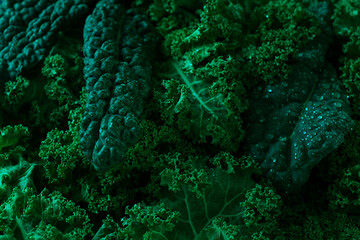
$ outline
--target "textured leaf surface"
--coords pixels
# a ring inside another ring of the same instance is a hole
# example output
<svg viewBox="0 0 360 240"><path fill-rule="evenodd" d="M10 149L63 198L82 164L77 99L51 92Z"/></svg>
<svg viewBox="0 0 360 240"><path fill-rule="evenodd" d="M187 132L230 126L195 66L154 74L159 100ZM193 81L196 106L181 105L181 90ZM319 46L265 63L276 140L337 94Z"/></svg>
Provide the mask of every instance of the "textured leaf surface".
<svg viewBox="0 0 360 240"><path fill-rule="evenodd" d="M263 170L272 181L281 188L288 189L299 187L307 181L312 168L318 164L322 159L342 143L346 134L351 130L353 123L350 117L350 108L342 85L336 74L335 69L326 61L325 57L329 44L329 37L325 32L321 35L316 37L306 49L298 55L297 63L293 64L288 81L275 84L258 86L251 95L252 104L249 108L248 119L248 129L247 148L250 154L260 163ZM320 14L323 9L319 7L318 14Z"/></svg>
<svg viewBox="0 0 360 240"><path fill-rule="evenodd" d="M257 99L252 105L253 112L250 114L249 121L252 122L248 134L249 138L250 152L257 161L261 162L261 166L267 173L270 178L283 187L288 188L304 184L308 178L311 170L317 164L328 154L343 142L345 134L349 132L353 124L349 114L350 110L345 94L333 68L329 66L318 75L308 71L294 72L290 82L286 82L271 86L259 87L253 96Z"/></svg>
<svg viewBox="0 0 360 240"><path fill-rule="evenodd" d="M218 167L209 173L209 186L205 187L200 195L192 191L184 183L180 190L171 194L166 193L167 197L163 198L165 203L169 203L172 208L180 213L180 219L173 232L169 235L169 239L237 239L238 234L246 235L243 221L245 213L245 209L241 204L245 198L246 191L255 185L250 175L258 172L251 159L245 161L241 168L236 167L236 170L230 168L226 171ZM166 181L161 183L166 185Z"/></svg>
<svg viewBox="0 0 360 240"><path fill-rule="evenodd" d="M151 60L153 56L152 51L156 39L151 26L148 22L146 16L134 9L124 10L119 1L114 0L110 1L100 1L92 14L87 18L84 29L84 74L88 96L80 137L80 143L85 155L92 163L97 170L106 170L121 161L128 148L135 145L141 134L139 122L143 109L144 100L148 95L150 88L149 84L151 79Z"/></svg>
<svg viewBox="0 0 360 240"><path fill-rule="evenodd" d="M41 0L39 1L29 0L23 1L0 1L0 32L2 33L0 36L0 76L7 75L13 79L21 73L25 69L29 69L45 58L46 54L50 51L52 45L56 42L59 31L63 29L73 22L79 19L87 13L87 1L83 0L68 0L64 1L60 0Z"/></svg>

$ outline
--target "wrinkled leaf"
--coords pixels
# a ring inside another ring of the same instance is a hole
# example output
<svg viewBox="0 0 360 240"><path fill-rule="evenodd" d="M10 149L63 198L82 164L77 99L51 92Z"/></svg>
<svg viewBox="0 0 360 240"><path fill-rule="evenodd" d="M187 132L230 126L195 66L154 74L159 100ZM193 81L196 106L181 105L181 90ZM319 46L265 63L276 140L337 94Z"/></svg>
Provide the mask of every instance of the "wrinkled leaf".
<svg viewBox="0 0 360 240"><path fill-rule="evenodd" d="M235 239L239 232L245 235L245 230L243 221L244 209L240 203L244 201L246 190L250 189L255 184L250 176L259 170L250 162L242 166L238 172L228 173L218 167L208 174L211 179L211 185L204 190L202 195L198 196L189 190L184 184L180 192L173 192L170 196L167 192L167 197L163 198L163 201L169 204L172 208L180 213L180 219L173 232L170 234L168 239L194 239L199 240L204 239L208 240L213 239Z"/></svg>
<svg viewBox="0 0 360 240"><path fill-rule="evenodd" d="M281 188L289 189L298 187L304 184L307 180L313 167L317 165L322 159L342 143L346 134L351 130L353 123L350 117L350 108L342 85L336 74L335 69L329 64L325 63L322 69L315 68L320 64L310 65L305 57L294 65L288 81L272 85L260 86L252 93L252 105L249 109L247 146L251 156L260 163L263 170L272 181Z"/></svg>
<svg viewBox="0 0 360 240"><path fill-rule="evenodd" d="M350 106L341 82L338 78L335 70L326 58L332 36L331 30L328 28L330 12L327 2L313 4L310 9L318 18L322 33L316 36L298 55L290 69L289 80L271 85L260 85L251 94L251 105L248 112L247 119L248 126L245 147L248 152L260 165L263 171L272 182L279 187L288 190L295 189L303 185L309 177L311 169L344 141L344 136L352 129L353 123L350 117Z"/></svg>

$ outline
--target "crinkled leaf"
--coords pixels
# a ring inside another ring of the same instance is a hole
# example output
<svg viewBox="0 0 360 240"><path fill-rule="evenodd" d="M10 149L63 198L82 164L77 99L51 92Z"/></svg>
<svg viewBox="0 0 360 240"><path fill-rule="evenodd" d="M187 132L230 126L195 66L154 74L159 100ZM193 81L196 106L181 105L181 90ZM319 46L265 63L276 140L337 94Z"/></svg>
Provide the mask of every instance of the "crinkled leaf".
<svg viewBox="0 0 360 240"><path fill-rule="evenodd" d="M254 158L261 163L262 168L270 179L282 188L288 189L300 186L306 182L310 174L311 169L342 143L346 134L351 130L353 123L350 117L349 105L344 91L334 69L329 65L319 72L301 63L295 66L288 82L258 87L252 95L253 101L248 119L249 125L247 138L249 151Z"/></svg>
<svg viewBox="0 0 360 240"><path fill-rule="evenodd" d="M322 31L298 54L291 67L288 81L267 85L258 86L251 94L251 100L252 104L249 108L248 117L248 127L246 148L252 157L259 162L267 177L279 187L287 190L299 187L305 183L309 177L311 169L344 141L344 136L351 130L353 123L350 117L350 108L341 82L337 77L335 69L327 61L326 57L332 36L331 32L328 27L329 9L327 2L312 5L311 10L318 18Z"/></svg>
<svg viewBox="0 0 360 240"><path fill-rule="evenodd" d="M181 191L175 192L171 195L167 194L167 197L162 200L171 205L174 210L179 211L180 215L179 221L169 239L221 239L214 236L224 237L224 239L236 239L238 232L234 230L238 228L240 233L243 229L244 224L240 225L243 221L243 213L244 209L240 203L244 200L246 191L254 185L251 175L259 170L252 163L245 166L241 166L241 170L234 173L228 173L224 170L218 167L214 171L209 173L211 186L204 189L203 194L199 196L188 189L186 185L182 185ZM226 222L220 224L218 219L221 219Z"/></svg>

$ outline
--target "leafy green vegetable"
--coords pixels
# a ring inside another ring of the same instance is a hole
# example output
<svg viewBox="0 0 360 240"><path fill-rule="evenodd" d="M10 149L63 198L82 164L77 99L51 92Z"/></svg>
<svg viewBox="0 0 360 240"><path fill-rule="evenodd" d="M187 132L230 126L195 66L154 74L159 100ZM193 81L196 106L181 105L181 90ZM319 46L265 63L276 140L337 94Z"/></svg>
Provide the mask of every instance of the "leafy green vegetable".
<svg viewBox="0 0 360 240"><path fill-rule="evenodd" d="M149 94L152 69L153 52L156 42L156 35L147 17L136 9L125 10L123 5L118 1L99 1L96 5L92 14L87 18L84 28L84 75L86 82L86 90L89 94L83 118L83 122L80 134L80 143L85 155L94 166L96 170L105 171L118 164L125 155L128 149L137 143L141 135L140 121L144 103Z"/></svg>
<svg viewBox="0 0 360 240"><path fill-rule="evenodd" d="M56 128L48 132L45 140L41 142L40 149L38 156L43 160L44 164L45 176L49 181L51 183L58 183L63 181L71 176L75 167L81 164L87 165L84 157L79 145L79 132L81 127L82 115L84 108L86 95L84 90L81 99L82 105L75 109L70 111L69 116L69 129L65 131Z"/></svg>
<svg viewBox="0 0 360 240"><path fill-rule="evenodd" d="M54 192L50 193L47 189L43 189L40 194L36 194L31 188L25 188L22 190L18 188L14 188L11 195L8 200L1 205L0 216L0 228L6 236L12 237L16 239L82 239L86 236L91 233L91 224L85 210L81 208L65 198L58 192Z"/></svg>
<svg viewBox="0 0 360 240"><path fill-rule="evenodd" d="M9 126L5 127L0 130L0 152L2 152L1 149L4 148L11 146L16 145L22 137L29 136L29 133L28 128L25 127L21 125L18 125L14 126Z"/></svg>
<svg viewBox="0 0 360 240"><path fill-rule="evenodd" d="M0 155L0 239L22 240L55 239L130 240L134 239L163 240L177 239L216 240L220 239L233 240L355 239L359 239L360 179L359 75L360 37L357 1L333 0L327 1L297 0L137 0L124 3L119 0L71 0L65 1L2 0L0 6L0 49L0 91ZM95 171L80 146L89 140L91 144L86 146L104 172ZM66 28L61 23L68 23L69 16L78 20ZM95 150L92 145L94 139L100 141Z"/></svg>
<svg viewBox="0 0 360 240"><path fill-rule="evenodd" d="M269 179L282 189L293 190L303 185L308 179L312 168L343 142L346 134L350 131L353 125L350 115L349 103L342 88L341 82L337 78L335 69L326 61L325 56L329 43L326 27L322 33L312 40L306 48L298 54L297 62L292 65L288 81L269 85L259 85L251 94L252 104L249 109L257 109L249 112L248 120L249 124L247 142L247 151L258 161ZM318 12L320 19L325 19L329 12L325 10Z"/></svg>
<svg viewBox="0 0 360 240"><path fill-rule="evenodd" d="M275 218L280 214L281 198L271 188L263 188L259 185L255 185L251 175L258 173L258 169L250 157L238 159L227 153L223 152L210 159L209 163L216 167L205 171L194 166L198 164L201 159L190 157L186 159L187 165L182 160L183 156L178 155L174 158L167 156L170 165L173 159L173 165L161 173L161 185L167 186L169 190L159 192L160 203L152 206L145 206L141 204L135 204L132 208L128 208L126 214L130 216L120 221L123 227L120 232L130 238L161 239L245 239L251 236L259 235L270 236L277 224ZM183 170L184 165L188 168Z"/></svg>
<svg viewBox="0 0 360 240"><path fill-rule="evenodd" d="M29 88L30 82L30 81L23 77L19 76L18 76L15 81L9 81L5 83L5 102L8 104L12 105L12 107L14 107L24 101L25 100L23 100L26 95L27 90L25 89Z"/></svg>
<svg viewBox="0 0 360 240"><path fill-rule="evenodd" d="M334 13L331 18L335 20L333 24L336 32L341 35L350 35L353 30L352 28L359 26L360 22L359 17L360 11L359 13L360 4L358 1L354 0L337 0L339 1L335 1L334 9Z"/></svg>
<svg viewBox="0 0 360 240"><path fill-rule="evenodd" d="M47 55L56 41L60 31L79 19L86 14L88 8L86 0L45 1L41 1L36 3L29 0L24 0L21 5L16 1L3 1L0 6L0 10L1 22L0 29L3 34L0 39L0 74L7 72L13 80L24 71L33 67L47 56ZM2 82L5 79L0 79Z"/></svg>
<svg viewBox="0 0 360 240"><path fill-rule="evenodd" d="M314 36L319 34L318 22L312 12L298 1L290 0L281 0L279 1L265 1L265 3L256 7L250 17L252 19L247 22L247 28L248 34L246 37L249 45L242 49L245 60L245 68L248 75L246 81L253 80L247 84L252 86L260 80L264 81L270 84L276 82L288 80L290 70L290 66L296 56L308 42L312 40Z"/></svg>
<svg viewBox="0 0 360 240"><path fill-rule="evenodd" d="M198 16L192 12L183 17L195 17L189 21L189 25L175 24L174 29L166 35L163 43L164 53L168 58L166 62L159 65L156 77L154 93L160 104L161 115L163 120L170 125L174 124L196 143L212 143L228 151L236 151L239 147L240 142L244 136L241 114L247 107L247 101L245 97L245 90L241 78L241 59L237 54L242 44L241 38L243 17L242 6L237 1L231 2L221 0L207 1ZM168 21L179 13L175 11L169 16ZM160 21L159 31L169 31L162 29L164 22Z"/></svg>

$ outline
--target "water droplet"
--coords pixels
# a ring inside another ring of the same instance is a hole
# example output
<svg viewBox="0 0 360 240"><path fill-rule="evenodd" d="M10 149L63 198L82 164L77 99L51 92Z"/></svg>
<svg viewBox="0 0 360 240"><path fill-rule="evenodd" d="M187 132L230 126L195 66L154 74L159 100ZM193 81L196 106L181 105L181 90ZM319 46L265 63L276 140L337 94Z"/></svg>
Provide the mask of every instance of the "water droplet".
<svg viewBox="0 0 360 240"><path fill-rule="evenodd" d="M272 134L268 134L267 137L268 140L272 140L274 137L274 135Z"/></svg>
<svg viewBox="0 0 360 240"><path fill-rule="evenodd" d="M322 119L323 117L322 116L318 116L318 119Z"/></svg>
<svg viewBox="0 0 360 240"><path fill-rule="evenodd" d="M334 92L333 91L332 96L336 98L340 98L340 93L336 92Z"/></svg>
<svg viewBox="0 0 360 240"><path fill-rule="evenodd" d="M285 142L287 139L287 137L280 137L280 139L278 139L282 142Z"/></svg>
<svg viewBox="0 0 360 240"><path fill-rule="evenodd" d="M342 106L341 102L335 102L334 106L335 104L335 107L341 107Z"/></svg>

